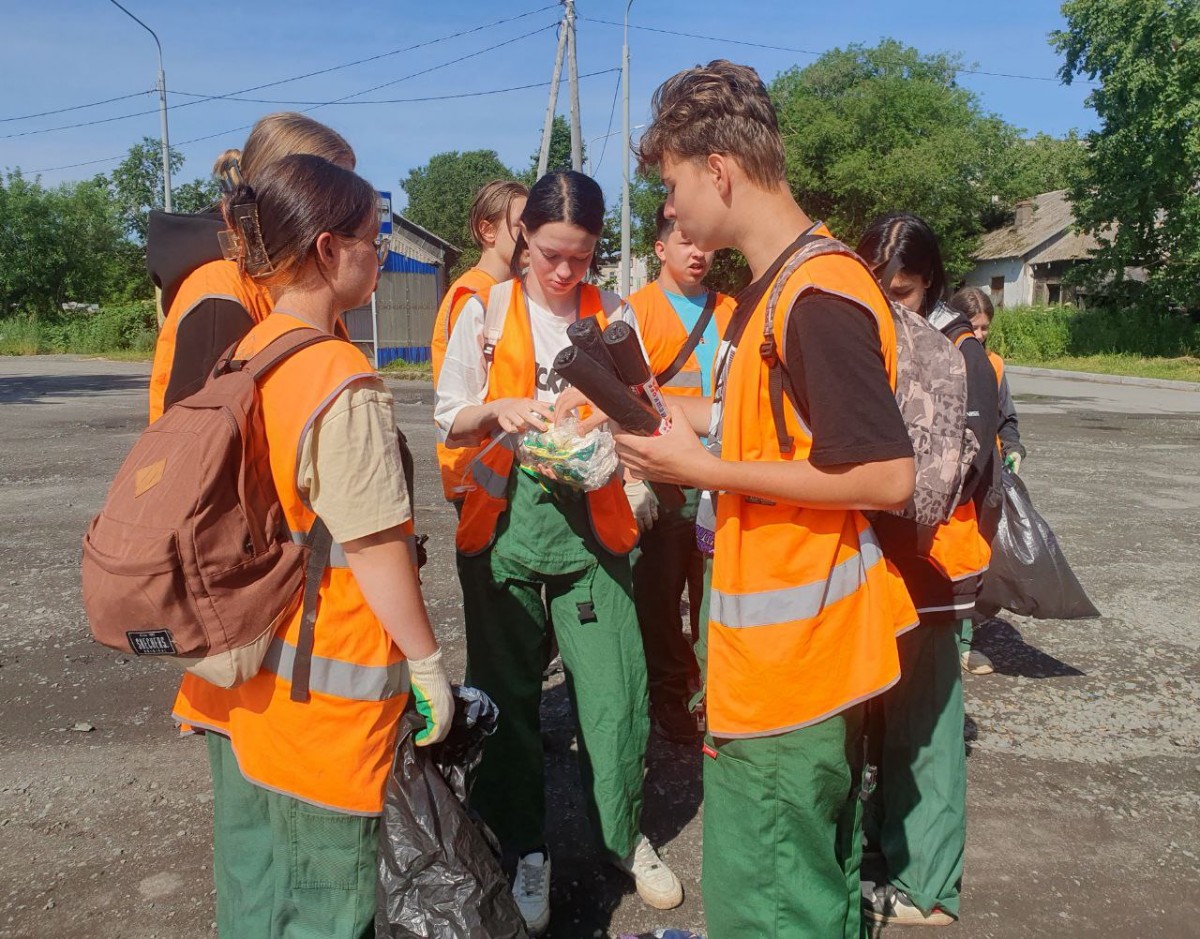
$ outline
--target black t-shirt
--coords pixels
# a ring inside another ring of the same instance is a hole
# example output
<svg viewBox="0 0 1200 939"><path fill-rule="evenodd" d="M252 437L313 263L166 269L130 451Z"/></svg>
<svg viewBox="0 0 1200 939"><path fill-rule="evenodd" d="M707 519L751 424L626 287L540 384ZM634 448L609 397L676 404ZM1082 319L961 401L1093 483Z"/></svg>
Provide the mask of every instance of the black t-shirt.
<svg viewBox="0 0 1200 939"><path fill-rule="evenodd" d="M786 326L783 359L801 417L810 430L813 441L809 461L816 466L878 462L912 456L911 442L886 373L877 321L871 310L835 296L810 293L795 303ZM763 276L738 293L735 313L725 334L730 339L745 329L745 324L776 276L807 235L803 235L779 256ZM762 337L742 336L738 344L758 345Z"/></svg>

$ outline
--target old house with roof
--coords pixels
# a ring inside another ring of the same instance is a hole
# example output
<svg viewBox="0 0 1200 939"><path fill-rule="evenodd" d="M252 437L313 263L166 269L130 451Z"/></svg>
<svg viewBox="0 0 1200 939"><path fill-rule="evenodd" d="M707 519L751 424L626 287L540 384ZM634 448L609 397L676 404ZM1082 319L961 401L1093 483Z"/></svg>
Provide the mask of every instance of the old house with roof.
<svg viewBox="0 0 1200 939"><path fill-rule="evenodd" d="M1040 304L1075 303L1078 298L1074 287L1063 283L1064 274L1072 267L1088 260L1100 244L1093 236L1075 231L1073 211L1065 190L1058 190L1017 202L1013 224L983 235L980 247L974 254L976 265L965 277L965 284L987 290L996 308Z"/></svg>

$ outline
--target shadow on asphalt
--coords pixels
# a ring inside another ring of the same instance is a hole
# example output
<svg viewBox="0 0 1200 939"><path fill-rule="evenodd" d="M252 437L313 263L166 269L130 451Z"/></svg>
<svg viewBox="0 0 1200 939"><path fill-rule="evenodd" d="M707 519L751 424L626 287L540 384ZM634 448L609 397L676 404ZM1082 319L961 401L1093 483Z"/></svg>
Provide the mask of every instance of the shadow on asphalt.
<svg viewBox="0 0 1200 939"><path fill-rule="evenodd" d="M1038 679L1065 677L1081 677L1086 673L1027 643L1022 634L1010 621L1000 618L993 618L976 628L974 644L991 659L997 674Z"/></svg>
<svg viewBox="0 0 1200 939"><path fill-rule="evenodd" d="M145 392L148 382L144 375L80 375L67 375L24 376L0 379L0 403L37 403L44 398L68 398L80 395L100 395L125 393L131 391Z"/></svg>

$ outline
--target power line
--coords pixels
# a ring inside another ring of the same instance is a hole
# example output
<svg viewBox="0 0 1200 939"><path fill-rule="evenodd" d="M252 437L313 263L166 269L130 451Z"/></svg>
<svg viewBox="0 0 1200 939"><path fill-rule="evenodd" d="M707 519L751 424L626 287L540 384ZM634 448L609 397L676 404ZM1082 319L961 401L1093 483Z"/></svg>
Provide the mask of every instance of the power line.
<svg viewBox="0 0 1200 939"><path fill-rule="evenodd" d="M347 95L332 101L321 102L305 110L309 111L328 106L345 102L349 99L435 71L452 66L546 31L555 27L558 23L553 23L546 26L456 58L409 74L382 84ZM31 174L43 173L89 166L123 159L126 154L120 154L114 156L60 166L30 170ZM178 142L175 146L180 147L220 137L251 128L253 123ZM201 102L188 102L180 107Z"/></svg>
<svg viewBox="0 0 1200 939"><path fill-rule="evenodd" d="M338 101L316 101L248 98L240 97L228 99L238 102L297 106L358 105L373 105L428 102L489 96L516 91L547 87L551 83L547 81L496 89L431 96L357 101L346 100ZM589 78L619 72L619 68L614 67L583 74L579 78ZM204 97L200 94L180 91L176 91L171 93L192 97Z"/></svg>
<svg viewBox="0 0 1200 939"><path fill-rule="evenodd" d="M673 30L630 24L628 28L668 35L764 49L774 51L782 51L816 57L823 56L825 52L722 37L709 36ZM999 72L963 67L955 67L954 72L1006 78L1060 83L1060 78ZM591 17L579 17L596 23L623 28L624 23Z"/></svg>
<svg viewBox="0 0 1200 939"><path fill-rule="evenodd" d="M621 86L621 79L619 74L614 92L607 129L600 156L595 165L592 171L593 176L597 174L603 162L608 143L608 139L612 136L612 126L614 119L616 106ZM613 69L609 71L615 71L619 73L621 69Z"/></svg>
<svg viewBox="0 0 1200 939"><path fill-rule="evenodd" d="M239 100L236 96L337 71L466 36L481 31L529 17L553 8L558 4L552 4L531 11L478 26L455 33L339 65L269 82L223 94L200 96L195 100L176 105L176 109L188 107L214 100ZM96 120L72 123L0 136L0 140L39 135L59 131L99 125L157 113L159 109L150 109ZM348 96L353 97L396 83L394 81ZM536 30L517 38L525 38L544 30ZM135 96L131 95L108 100L115 101ZM72 110L93 105L80 105ZM401 81L414 76L405 76ZM45 113L62 113L58 111Z"/></svg>
<svg viewBox="0 0 1200 939"><path fill-rule="evenodd" d="M132 93L89 103L24 115L0 118L0 123L4 123L54 115L89 108L142 96L156 93L156 89L149 89L144 91Z"/></svg>

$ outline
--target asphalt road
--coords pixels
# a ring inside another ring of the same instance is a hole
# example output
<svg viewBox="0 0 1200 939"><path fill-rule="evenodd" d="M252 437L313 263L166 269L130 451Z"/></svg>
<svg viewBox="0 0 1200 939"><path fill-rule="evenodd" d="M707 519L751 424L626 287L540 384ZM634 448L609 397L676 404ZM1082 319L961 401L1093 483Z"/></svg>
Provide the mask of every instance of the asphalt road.
<svg viewBox="0 0 1200 939"><path fill-rule="evenodd" d="M1200 393L1013 375L1023 435L1030 452L1022 474L1104 617L1084 622L1032 621L1013 616L981 632L978 643L997 663L997 675L966 678L971 790L962 922L953 932L964 937L1078 936L1194 936L1200 932L1200 738L1195 717L1200 701L1196 519L1200 501ZM169 668L112 654L89 641L78 593L79 537L144 419L147 366L70 357L0 359L0 695L0 936L205 936L213 932L210 856L211 793L203 744L175 738L168 713L178 675ZM699 755L652 738L644 826L685 883L686 904L667 915L644 908L623 876L598 864L581 812L566 696L559 680L544 695L552 810L550 841L555 863L552 935L574 939L684 925L701 930ZM453 514L440 500L433 467L429 386L397 383L397 415L418 452L418 513L433 547L424 582L435 625L461 671L463 633L452 549Z"/></svg>

